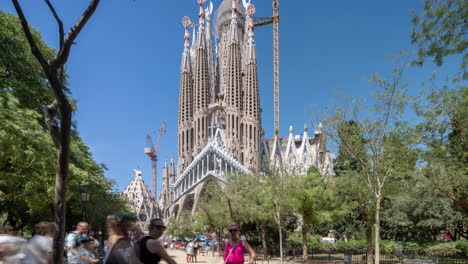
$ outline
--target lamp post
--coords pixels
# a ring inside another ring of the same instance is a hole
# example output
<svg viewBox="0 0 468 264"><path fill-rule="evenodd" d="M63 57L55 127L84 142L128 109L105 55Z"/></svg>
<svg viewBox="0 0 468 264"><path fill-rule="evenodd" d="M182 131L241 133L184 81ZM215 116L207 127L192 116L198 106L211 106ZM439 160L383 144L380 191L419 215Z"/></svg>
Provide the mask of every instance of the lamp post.
<svg viewBox="0 0 468 264"><path fill-rule="evenodd" d="M86 220L86 209L87 203L89 200L89 190L88 186L85 185L81 187L81 199L83 203L83 220Z"/></svg>

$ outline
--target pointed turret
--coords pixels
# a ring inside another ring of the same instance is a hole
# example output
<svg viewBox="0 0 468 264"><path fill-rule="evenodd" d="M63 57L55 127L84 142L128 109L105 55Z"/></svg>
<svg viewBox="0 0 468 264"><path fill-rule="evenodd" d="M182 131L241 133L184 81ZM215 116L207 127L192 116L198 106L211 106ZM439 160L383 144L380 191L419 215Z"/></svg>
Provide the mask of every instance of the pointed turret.
<svg viewBox="0 0 468 264"><path fill-rule="evenodd" d="M172 202L174 198L172 189L172 185L173 185L176 179L176 173L175 169L174 158L173 154L171 154L170 166L169 169L168 186L167 191L168 189L169 203L171 203Z"/></svg>
<svg viewBox="0 0 468 264"><path fill-rule="evenodd" d="M194 143L193 156L195 157L206 145L209 137L208 124L208 107L210 100L210 85L208 73L209 69L207 48L205 26L204 27L205 19L205 13L203 7L205 0L198 0L200 7L199 20L198 37L196 47L195 60L194 83L194 119L193 123L194 131L194 137L193 139Z"/></svg>
<svg viewBox="0 0 468 264"><path fill-rule="evenodd" d="M190 52L190 34L188 28L191 23L189 17L184 17L183 24L185 29L184 42L184 50L182 54L181 73L179 103L178 133L178 159L179 171L183 171L192 160L193 143L191 141L193 137L193 130L192 126L193 114L193 87L192 68Z"/></svg>
<svg viewBox="0 0 468 264"><path fill-rule="evenodd" d="M240 123L242 98L241 95L242 88L241 65L241 51L239 39L240 32L239 31L237 19L237 7L236 0L232 0L232 14L231 23L229 26L227 34L227 50L226 54L227 66L227 78L224 102L226 106L226 115L227 119L226 124L226 135L228 139L227 146L227 151L237 159L239 160L243 160L243 154L240 153L241 147L241 133Z"/></svg>
<svg viewBox="0 0 468 264"><path fill-rule="evenodd" d="M206 43L208 63L208 73L210 88L210 96L211 94L210 101L211 103L215 102L216 94L217 93L215 85L215 67L213 51L214 51L213 46L213 44L211 36L211 16L213 12L213 4L211 1L210 4L205 10L206 22L206 26L205 30L206 34Z"/></svg>
<svg viewBox="0 0 468 264"><path fill-rule="evenodd" d="M260 144L261 122L258 80L257 65L255 44L254 37L254 26L252 17L255 12L255 8L252 4L248 4L247 11L247 20L246 18L248 40L247 38L244 69L245 75L244 81L243 112L242 124L243 130L243 141L244 165L253 171L260 171Z"/></svg>
<svg viewBox="0 0 468 264"><path fill-rule="evenodd" d="M141 176L142 172L138 170L134 170L135 172L135 177L126 188L123 193L123 197L127 200L127 202L131 209L137 216L139 220L137 223L142 230L147 230L149 224L149 220L153 218L157 217L157 206L149 189L147 185L143 181Z"/></svg>

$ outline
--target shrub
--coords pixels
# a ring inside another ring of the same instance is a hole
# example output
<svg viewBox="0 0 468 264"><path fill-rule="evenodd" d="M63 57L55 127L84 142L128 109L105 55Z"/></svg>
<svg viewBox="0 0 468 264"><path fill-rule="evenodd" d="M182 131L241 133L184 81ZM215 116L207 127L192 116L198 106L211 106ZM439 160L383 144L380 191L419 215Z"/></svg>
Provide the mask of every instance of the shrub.
<svg viewBox="0 0 468 264"><path fill-rule="evenodd" d="M398 244L394 241L382 240L380 242L380 249L382 253L390 254L393 253L397 252L398 248Z"/></svg>
<svg viewBox="0 0 468 264"><path fill-rule="evenodd" d="M360 252L366 250L366 241L364 240L352 240L348 241L338 241L335 245L335 246L337 250L353 252Z"/></svg>
<svg viewBox="0 0 468 264"><path fill-rule="evenodd" d="M418 254L422 250L421 246L414 242L408 242L404 243L404 253L407 254Z"/></svg>
<svg viewBox="0 0 468 264"><path fill-rule="evenodd" d="M429 247L425 249L425 253L432 255L441 256L453 256L461 253L463 251L457 248L457 243L455 242L449 242L447 243L443 243L432 246Z"/></svg>
<svg viewBox="0 0 468 264"><path fill-rule="evenodd" d="M456 244L456 248L461 251L462 254L468 256L468 240L460 240L455 242Z"/></svg>

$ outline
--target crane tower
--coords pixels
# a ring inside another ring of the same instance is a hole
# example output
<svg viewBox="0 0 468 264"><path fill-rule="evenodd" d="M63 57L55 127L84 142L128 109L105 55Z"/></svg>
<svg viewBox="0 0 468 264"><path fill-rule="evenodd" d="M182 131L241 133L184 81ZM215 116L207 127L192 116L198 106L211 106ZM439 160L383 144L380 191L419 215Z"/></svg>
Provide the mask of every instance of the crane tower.
<svg viewBox="0 0 468 264"><path fill-rule="evenodd" d="M272 0L272 8L273 12L272 17L253 17L255 27L264 26L264 25L273 24L273 79L274 101L274 136L279 138L279 129L280 117L279 113L280 111L279 106L280 98L279 91L280 87L279 78L279 0Z"/></svg>
<svg viewBox="0 0 468 264"><path fill-rule="evenodd" d="M150 135L147 135L146 139L147 141L147 146L148 147L144 148L144 153L149 156L151 161L152 167L152 192L154 196L154 199L157 200L157 167L158 153L161 141L162 136L165 132L166 124L167 123L163 122L159 130L159 133L156 142L156 146L153 145L152 140Z"/></svg>

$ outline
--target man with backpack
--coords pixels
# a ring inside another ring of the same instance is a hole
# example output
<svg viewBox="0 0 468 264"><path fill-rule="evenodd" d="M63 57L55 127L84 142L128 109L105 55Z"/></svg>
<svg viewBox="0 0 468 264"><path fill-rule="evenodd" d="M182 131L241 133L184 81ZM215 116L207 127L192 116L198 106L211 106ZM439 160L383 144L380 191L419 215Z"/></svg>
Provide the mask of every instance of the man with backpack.
<svg viewBox="0 0 468 264"><path fill-rule="evenodd" d="M80 246L81 240L87 238L86 234L87 234L89 228L89 224L86 222L79 222L76 226L76 230L72 232L67 235L65 240L66 242L66 247L68 263L71 264L79 264L80 262L80 258L79 253L78 251Z"/></svg>

